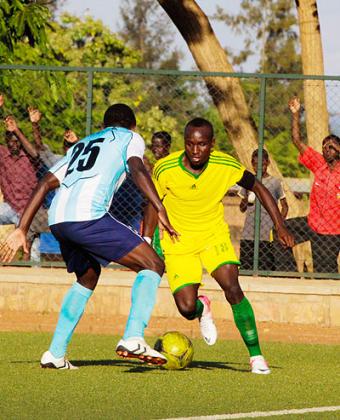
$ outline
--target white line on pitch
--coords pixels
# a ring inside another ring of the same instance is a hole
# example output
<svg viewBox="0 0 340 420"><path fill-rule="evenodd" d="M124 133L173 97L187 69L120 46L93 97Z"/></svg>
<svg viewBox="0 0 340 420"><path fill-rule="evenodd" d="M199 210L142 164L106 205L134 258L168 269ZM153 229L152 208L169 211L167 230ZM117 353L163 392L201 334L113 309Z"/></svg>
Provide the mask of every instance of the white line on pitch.
<svg viewBox="0 0 340 420"><path fill-rule="evenodd" d="M265 417L294 414L301 414L317 412L319 413L324 412L336 411L340 411L340 406L330 406L326 407L319 407L299 409L282 410L274 411L268 411L260 412L258 411L254 412L242 413L226 414L205 416L189 417L175 418L161 419L164 420L224 420L231 419L250 418Z"/></svg>

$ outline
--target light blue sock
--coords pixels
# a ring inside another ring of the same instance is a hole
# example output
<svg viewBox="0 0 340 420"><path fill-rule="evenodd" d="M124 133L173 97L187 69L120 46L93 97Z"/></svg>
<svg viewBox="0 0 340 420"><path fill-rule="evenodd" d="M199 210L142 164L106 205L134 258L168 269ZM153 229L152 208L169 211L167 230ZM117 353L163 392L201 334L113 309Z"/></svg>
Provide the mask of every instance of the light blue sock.
<svg viewBox="0 0 340 420"><path fill-rule="evenodd" d="M156 272L149 270L142 270L137 275L131 291L131 306L129 316L125 330L124 339L131 337L144 337L144 330L148 324L156 299L156 294L161 278Z"/></svg>
<svg viewBox="0 0 340 420"><path fill-rule="evenodd" d="M63 301L59 317L52 341L49 350L55 358L60 358L64 356L69 342L72 336L73 332L83 313L88 300L94 291L89 289L76 282L72 286L67 293Z"/></svg>

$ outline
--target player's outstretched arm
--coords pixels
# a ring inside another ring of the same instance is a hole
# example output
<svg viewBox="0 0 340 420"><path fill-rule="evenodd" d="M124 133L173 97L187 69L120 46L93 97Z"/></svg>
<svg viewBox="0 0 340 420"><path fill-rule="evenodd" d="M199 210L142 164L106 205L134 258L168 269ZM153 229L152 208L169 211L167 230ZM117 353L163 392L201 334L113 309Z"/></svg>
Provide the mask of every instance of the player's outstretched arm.
<svg viewBox="0 0 340 420"><path fill-rule="evenodd" d="M149 200L155 209L158 215L159 224L161 230L165 229L173 239L177 239L179 235L170 223L165 209L159 197L155 187L147 170L144 165L143 161L138 157L131 157L128 161L130 172L133 180L136 185L141 191Z"/></svg>
<svg viewBox="0 0 340 420"><path fill-rule="evenodd" d="M23 247L24 251L28 253L26 236L33 219L41 205L46 195L49 191L59 187L59 181L52 173L48 172L42 179L34 191L24 211L17 228L7 238L4 243L1 244L0 249L0 261L5 262L11 262L19 248Z"/></svg>
<svg viewBox="0 0 340 420"><path fill-rule="evenodd" d="M158 223L158 215L153 205L149 202L148 203L144 211L143 224L143 229L142 236L145 237L152 238L154 234L154 232Z"/></svg>
<svg viewBox="0 0 340 420"><path fill-rule="evenodd" d="M278 238L282 245L290 247L294 246L294 238L292 234L288 231L284 224L284 220L276 203L271 194L268 190L262 183L257 180L256 179L252 191L254 192L261 203L267 211L272 219L278 235Z"/></svg>

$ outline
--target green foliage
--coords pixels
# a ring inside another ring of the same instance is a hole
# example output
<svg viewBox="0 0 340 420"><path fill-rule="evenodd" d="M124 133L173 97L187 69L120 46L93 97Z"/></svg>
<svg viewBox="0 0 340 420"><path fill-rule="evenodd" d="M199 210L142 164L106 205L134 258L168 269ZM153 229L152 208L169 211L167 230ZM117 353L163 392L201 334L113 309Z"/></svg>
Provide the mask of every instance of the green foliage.
<svg viewBox="0 0 340 420"><path fill-rule="evenodd" d="M133 48L139 51L141 55L138 65L144 68L157 68L178 69L181 54L179 50L173 48L173 44L174 33L169 24L169 19L155 0L121 0L120 12L123 24L120 34L125 42Z"/></svg>
<svg viewBox="0 0 340 420"><path fill-rule="evenodd" d="M27 120L27 105L37 106L43 115L41 124L44 141L51 146L54 151L61 152L63 131L67 128L72 128L80 137L85 135L87 96L87 74L78 72L44 72L19 70L11 71L7 70L0 73L0 91L5 94L6 102L5 112L14 114L23 130L30 134L30 124ZM184 82L175 83L167 78L143 78L143 76L123 75L101 72L97 72L93 77L92 130L101 128L103 114L107 106L115 102L125 102L136 110L139 130L148 141L154 131L167 130L173 135L175 149L182 143L174 107L193 109L191 103L196 96L186 88ZM100 22L88 16L85 20L65 14L59 23L54 22L48 31L50 47L47 52L38 47L30 48L25 42L19 43L9 55L14 63L78 66L118 67L127 68L135 67L141 59L139 52L128 47L114 34ZM173 105L169 106L172 99Z"/></svg>
<svg viewBox="0 0 340 420"><path fill-rule="evenodd" d="M230 54L235 64L239 65L243 63L251 56L257 54L260 56L259 68L258 71L268 73L297 73L301 71L301 62L298 50L297 22L294 2L290 0L242 0L240 4L240 12L235 15L231 15L222 8L218 7L213 19L224 22L233 30L244 37L244 46L239 55Z"/></svg>
<svg viewBox="0 0 340 420"><path fill-rule="evenodd" d="M50 15L49 9L45 6L34 1L20 0L0 0L0 51L1 57L6 56L8 52L13 51L17 44L21 42L25 42L32 47L39 45L41 49L46 49L47 43L46 29Z"/></svg>

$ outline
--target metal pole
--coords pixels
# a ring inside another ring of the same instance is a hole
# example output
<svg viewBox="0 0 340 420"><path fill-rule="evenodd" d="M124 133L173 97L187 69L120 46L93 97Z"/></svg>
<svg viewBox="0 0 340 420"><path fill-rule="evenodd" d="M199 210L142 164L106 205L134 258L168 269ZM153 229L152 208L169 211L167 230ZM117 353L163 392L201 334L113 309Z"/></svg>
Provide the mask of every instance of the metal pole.
<svg viewBox="0 0 340 420"><path fill-rule="evenodd" d="M265 113L266 84L266 78L262 78L260 85L260 93L259 116L258 135L259 141L258 154L258 158L257 179L261 181L262 177L263 148L264 146L264 135ZM258 199L256 199L255 208L255 224L254 247L254 253L253 268L254 274L258 274L259 260L259 249L260 235L261 213L261 205Z"/></svg>
<svg viewBox="0 0 340 420"><path fill-rule="evenodd" d="M91 134L92 122L92 109L93 89L93 71L89 71L88 73L87 88L87 97L86 118L86 136L90 135Z"/></svg>

